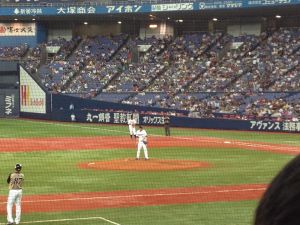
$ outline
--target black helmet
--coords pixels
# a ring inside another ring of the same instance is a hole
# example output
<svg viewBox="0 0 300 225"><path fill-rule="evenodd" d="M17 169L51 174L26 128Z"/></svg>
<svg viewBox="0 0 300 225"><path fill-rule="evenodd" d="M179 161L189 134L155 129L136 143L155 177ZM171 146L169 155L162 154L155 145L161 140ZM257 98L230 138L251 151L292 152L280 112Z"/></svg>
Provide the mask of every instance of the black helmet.
<svg viewBox="0 0 300 225"><path fill-rule="evenodd" d="M20 171L22 169L22 165L18 163L15 165L15 169L18 171Z"/></svg>

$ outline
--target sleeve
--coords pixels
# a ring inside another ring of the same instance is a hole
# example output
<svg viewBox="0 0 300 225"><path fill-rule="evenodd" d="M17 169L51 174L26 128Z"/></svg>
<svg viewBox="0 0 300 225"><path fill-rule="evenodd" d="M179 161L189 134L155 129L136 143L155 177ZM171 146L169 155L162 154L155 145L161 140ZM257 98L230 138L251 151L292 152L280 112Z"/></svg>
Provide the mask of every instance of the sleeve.
<svg viewBox="0 0 300 225"><path fill-rule="evenodd" d="M7 179L7 183L9 184L11 179L11 173L10 173Z"/></svg>

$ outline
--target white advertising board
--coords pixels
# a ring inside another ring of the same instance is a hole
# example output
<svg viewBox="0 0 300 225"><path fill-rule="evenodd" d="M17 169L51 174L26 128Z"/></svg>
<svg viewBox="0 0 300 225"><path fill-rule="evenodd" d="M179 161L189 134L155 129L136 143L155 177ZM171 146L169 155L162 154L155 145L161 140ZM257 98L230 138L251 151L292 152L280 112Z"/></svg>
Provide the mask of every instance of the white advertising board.
<svg viewBox="0 0 300 225"><path fill-rule="evenodd" d="M20 67L20 111L22 112L35 113L45 114L46 112L46 93L22 67Z"/></svg>

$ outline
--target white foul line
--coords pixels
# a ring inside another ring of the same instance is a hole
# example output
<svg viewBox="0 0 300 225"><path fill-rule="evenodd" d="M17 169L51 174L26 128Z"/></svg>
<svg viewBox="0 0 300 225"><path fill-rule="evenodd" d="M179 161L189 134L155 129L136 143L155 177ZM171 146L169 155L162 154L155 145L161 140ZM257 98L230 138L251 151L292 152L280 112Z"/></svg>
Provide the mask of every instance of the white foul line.
<svg viewBox="0 0 300 225"><path fill-rule="evenodd" d="M102 217L90 217L86 218L80 218L64 219L48 220L33 221L23 222L21 223L24 224L28 224L39 223L43 223L60 222L70 221L87 220L102 220L107 222L111 224L118 225L122 225L118 223L117 223Z"/></svg>

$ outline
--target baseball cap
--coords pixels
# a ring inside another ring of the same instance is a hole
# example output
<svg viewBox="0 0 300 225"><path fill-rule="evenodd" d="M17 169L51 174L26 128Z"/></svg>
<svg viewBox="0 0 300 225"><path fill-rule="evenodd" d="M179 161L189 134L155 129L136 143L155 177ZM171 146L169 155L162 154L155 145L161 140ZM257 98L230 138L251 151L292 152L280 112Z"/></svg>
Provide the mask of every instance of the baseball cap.
<svg viewBox="0 0 300 225"><path fill-rule="evenodd" d="M15 169L18 171L20 171L22 169L22 165L18 163L15 165Z"/></svg>

